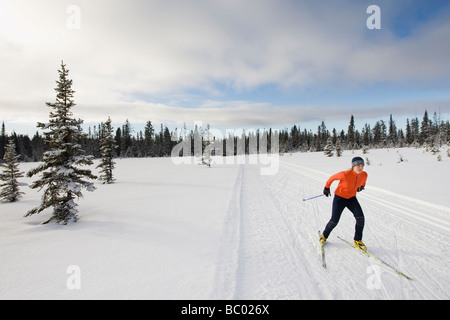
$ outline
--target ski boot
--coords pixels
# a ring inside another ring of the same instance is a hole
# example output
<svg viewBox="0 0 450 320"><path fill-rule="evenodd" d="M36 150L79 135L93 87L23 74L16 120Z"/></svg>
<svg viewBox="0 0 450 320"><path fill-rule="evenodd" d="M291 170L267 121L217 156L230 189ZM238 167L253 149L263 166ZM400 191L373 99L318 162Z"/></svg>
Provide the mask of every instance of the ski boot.
<svg viewBox="0 0 450 320"><path fill-rule="evenodd" d="M359 241L355 240L354 242L354 246L358 249L363 251L367 251L367 247L365 245L362 241Z"/></svg>
<svg viewBox="0 0 450 320"><path fill-rule="evenodd" d="M319 242L322 244L320 245L325 245L327 239L322 235L324 234L322 234L319 239Z"/></svg>

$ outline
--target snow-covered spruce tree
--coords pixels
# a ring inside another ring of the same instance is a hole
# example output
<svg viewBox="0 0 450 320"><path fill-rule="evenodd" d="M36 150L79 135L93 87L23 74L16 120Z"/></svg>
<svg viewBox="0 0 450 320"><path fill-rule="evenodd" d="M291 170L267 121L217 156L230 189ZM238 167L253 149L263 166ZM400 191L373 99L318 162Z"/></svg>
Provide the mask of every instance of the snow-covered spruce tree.
<svg viewBox="0 0 450 320"><path fill-rule="evenodd" d="M100 175L99 179L103 181L103 184L110 184L114 183L115 179L113 177L113 171L115 167L115 162L113 161L116 147L115 140L113 136L113 129L111 125L111 120L108 116L108 119L105 124L102 125L102 137L100 140L100 149L101 157L100 164L96 167L101 169L100 171L101 175Z"/></svg>
<svg viewBox="0 0 450 320"><path fill-rule="evenodd" d="M329 157L332 157L334 153L333 152L333 146L331 137L330 136L327 140L326 145L324 149L324 154Z"/></svg>
<svg viewBox="0 0 450 320"><path fill-rule="evenodd" d="M43 156L43 164L27 173L29 178L41 172L41 178L31 184L31 188L40 190L45 188L41 204L27 213L26 217L39 213L48 208L53 207L53 216L43 224L53 221L62 224L78 221L78 212L75 198L83 197L80 189L84 188L91 192L95 190L94 184L82 178L96 179L89 169L81 169L79 166L92 165L92 156L87 156L79 143L87 135L82 132L81 124L83 120L74 118L71 110L75 105L73 98L72 81L68 79L69 72L62 61L59 73L59 80L55 89L57 94L55 103L45 103L54 110L49 113L49 123L38 123L38 128L43 128L46 143L50 146L50 151L45 152Z"/></svg>
<svg viewBox="0 0 450 320"><path fill-rule="evenodd" d="M20 172L19 168L19 161L20 155L16 154L15 145L13 139L10 139L9 144L5 146L4 163L0 163L0 167L3 167L3 173L0 174L0 180L5 182L0 185L3 188L0 193L0 199L6 202L15 202L19 200L22 196L23 192L20 192L19 187L28 185L24 183L19 183L17 179L24 176L24 172Z"/></svg>

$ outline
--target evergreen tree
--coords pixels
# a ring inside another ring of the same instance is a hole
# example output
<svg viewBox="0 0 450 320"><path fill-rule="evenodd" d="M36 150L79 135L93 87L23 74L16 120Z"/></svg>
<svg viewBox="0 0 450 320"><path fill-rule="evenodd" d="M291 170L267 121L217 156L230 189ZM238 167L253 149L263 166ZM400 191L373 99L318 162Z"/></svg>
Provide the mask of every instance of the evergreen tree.
<svg viewBox="0 0 450 320"><path fill-rule="evenodd" d="M397 138L396 147L401 148L402 148L406 145L405 144L406 139L402 129L399 129L397 133Z"/></svg>
<svg viewBox="0 0 450 320"><path fill-rule="evenodd" d="M32 183L31 188L40 190L45 188L40 205L26 213L27 217L40 212L53 206L53 215L46 223L53 221L64 224L78 221L76 198L82 197L81 189L85 188L89 191L95 191L94 184L82 178L96 179L89 169L82 169L78 167L92 164L92 156L86 156L80 144L81 140L87 136L82 133L81 125L83 120L74 118L71 110L75 105L73 98L72 81L68 79L69 70L65 69L65 64L61 61L61 70L59 70L59 80L55 89L57 94L55 103L45 103L54 110L49 113L49 123L38 123L38 127L43 129L46 142L51 149L43 154L43 164L29 171L27 175L31 177L39 173L43 174L40 179Z"/></svg>
<svg viewBox="0 0 450 320"><path fill-rule="evenodd" d="M390 116L388 133L389 147L394 147L397 142L397 129L395 123L394 119L393 121L392 113Z"/></svg>
<svg viewBox="0 0 450 320"><path fill-rule="evenodd" d="M155 139L155 151L157 156L159 157L163 157L164 155L164 130L162 122L160 126L160 130L159 134L156 134Z"/></svg>
<svg viewBox="0 0 450 320"><path fill-rule="evenodd" d="M406 138L406 144L408 145L412 144L413 140L413 136L412 129L410 124L409 119L407 119L406 128L406 135L405 140Z"/></svg>
<svg viewBox="0 0 450 320"><path fill-rule="evenodd" d="M171 155L172 147L172 136L170 133L170 132L166 125L163 132L163 154L162 156L164 157L169 156Z"/></svg>
<svg viewBox="0 0 450 320"><path fill-rule="evenodd" d="M364 146L368 147L371 143L372 138L371 137L371 132L370 125L369 125L366 123L363 129L362 137L363 135L362 142L363 146Z"/></svg>
<svg viewBox="0 0 450 320"><path fill-rule="evenodd" d="M432 140L433 140L440 145L440 140L439 133L441 124L440 117L440 113L439 115L435 112L434 111L433 117L433 121L430 120L430 133L429 131Z"/></svg>
<svg viewBox="0 0 450 320"><path fill-rule="evenodd" d="M326 156L331 157L333 156L333 150L332 139L330 136L327 140L326 145L324 149L324 152Z"/></svg>
<svg viewBox="0 0 450 320"><path fill-rule="evenodd" d="M317 129L317 133L313 135L313 144L314 148L313 150L317 152L322 151L323 151L323 148L326 141L322 141L322 135L323 137L322 131L323 127L321 124Z"/></svg>
<svg viewBox="0 0 450 320"><path fill-rule="evenodd" d="M292 139L291 147L293 151L299 151L300 147L300 132L296 125L295 124L291 130L291 141Z"/></svg>
<svg viewBox="0 0 450 320"><path fill-rule="evenodd" d="M116 147L115 140L113 136L113 129L111 125L111 120L108 116L108 119L102 127L102 131L103 135L100 141L100 148L101 158L100 163L96 168L101 168L100 172L101 174L99 179L103 181L103 184L110 184L114 183L115 179L113 177L113 171L115 167L114 156Z"/></svg>
<svg viewBox="0 0 450 320"><path fill-rule="evenodd" d="M122 128L121 146L121 150L120 157L126 157L124 158L132 157L132 136L131 138L132 128L128 118Z"/></svg>
<svg viewBox="0 0 450 320"><path fill-rule="evenodd" d="M349 149L354 149L355 145L355 128L354 117L355 116L351 115L350 123L348 127L347 140L347 145Z"/></svg>
<svg viewBox="0 0 450 320"><path fill-rule="evenodd" d="M120 158L122 154L121 148L122 134L122 132L120 128L117 128L115 136L115 140L117 148L117 154Z"/></svg>
<svg viewBox="0 0 450 320"><path fill-rule="evenodd" d="M416 147L420 146L419 145L420 140L420 136L419 121L417 117L411 120L411 132L413 141L412 144Z"/></svg>
<svg viewBox="0 0 450 320"><path fill-rule="evenodd" d="M333 145L335 145L337 141L338 137L337 139L337 132L335 128L333 128L332 133L332 141Z"/></svg>
<svg viewBox="0 0 450 320"><path fill-rule="evenodd" d="M381 148L385 146L386 146L387 141L386 128L385 122L382 120L378 120L380 121L377 121L373 129L373 136L375 147Z"/></svg>
<svg viewBox="0 0 450 320"><path fill-rule="evenodd" d="M342 156L342 152L341 141L339 137L336 142L336 148L335 146L336 151L336 155L337 157L341 157Z"/></svg>
<svg viewBox="0 0 450 320"><path fill-rule="evenodd" d="M25 183L19 183L17 179L23 177L24 172L20 172L19 168L19 161L20 155L17 154L15 149L16 149L13 139L10 139L9 144L5 147L4 163L0 164L0 167L4 167L3 172L0 176L0 180L5 182L0 185L3 188L0 193L0 199L2 199L6 202L16 202L21 198L24 193L19 191L19 186L25 186Z"/></svg>
<svg viewBox="0 0 450 320"><path fill-rule="evenodd" d="M3 120L0 134L0 162L2 161L1 159L3 159L6 146L7 137L5 128L5 124Z"/></svg>
<svg viewBox="0 0 450 320"><path fill-rule="evenodd" d="M421 125L420 132L420 143L423 144L427 143L427 145L430 141L431 122L429 119L427 110L425 110L425 111Z"/></svg>
<svg viewBox="0 0 450 320"><path fill-rule="evenodd" d="M147 121L144 131L145 156L148 157L153 157L155 156L154 143L154 129L152 124L151 121Z"/></svg>
<svg viewBox="0 0 450 320"><path fill-rule="evenodd" d="M321 137L320 135L321 142L324 146L325 145L327 140L330 136L330 134L323 120L321 123L320 129Z"/></svg>
<svg viewBox="0 0 450 320"><path fill-rule="evenodd" d="M443 142L449 144L450 144L450 123L448 119L443 125L442 132L443 130Z"/></svg>

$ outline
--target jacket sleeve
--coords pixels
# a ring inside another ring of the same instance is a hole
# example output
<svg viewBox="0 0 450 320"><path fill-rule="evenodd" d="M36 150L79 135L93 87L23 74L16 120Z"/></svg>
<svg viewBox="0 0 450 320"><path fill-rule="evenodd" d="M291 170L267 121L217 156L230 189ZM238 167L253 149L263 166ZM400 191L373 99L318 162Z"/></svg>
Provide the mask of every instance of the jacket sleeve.
<svg viewBox="0 0 450 320"><path fill-rule="evenodd" d="M336 180L342 180L346 177L345 176L344 172L340 172L330 177L326 183L325 187L328 188L330 188L332 183Z"/></svg>
<svg viewBox="0 0 450 320"><path fill-rule="evenodd" d="M364 187L366 186L366 182L368 177L368 175L365 171L364 174L365 172L364 179L361 184L361 186L365 186Z"/></svg>

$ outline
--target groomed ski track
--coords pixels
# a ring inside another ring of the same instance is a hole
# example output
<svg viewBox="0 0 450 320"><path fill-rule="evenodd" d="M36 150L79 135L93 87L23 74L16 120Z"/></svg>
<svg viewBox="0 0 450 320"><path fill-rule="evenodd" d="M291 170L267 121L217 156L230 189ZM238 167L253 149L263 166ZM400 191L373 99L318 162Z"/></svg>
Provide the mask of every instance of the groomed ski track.
<svg viewBox="0 0 450 320"><path fill-rule="evenodd" d="M338 227L334 230L325 247L327 270L322 267L317 235L317 230L322 230L330 217L332 198L321 198L306 202L301 200L321 193L328 174L281 159L278 174L270 176L262 176L258 165L240 165L237 172L235 185L224 222L222 239L212 295L213 299L421 299L448 299L450 294L447 284L450 266L448 262L450 226L449 222L450 209L371 186L358 196L365 212L366 222L364 241L373 254L387 262L414 279L410 281L348 246L336 237L340 236L352 241L355 220L349 211L345 210Z"/></svg>

